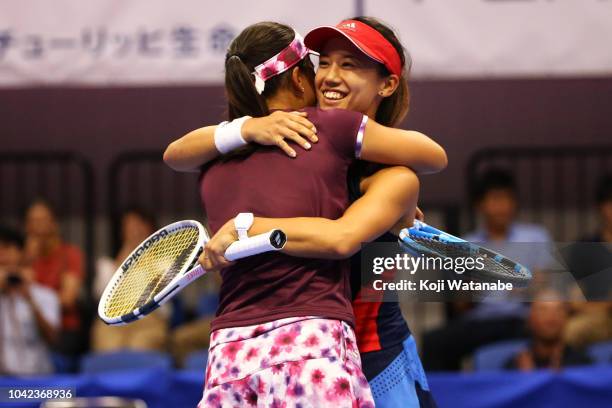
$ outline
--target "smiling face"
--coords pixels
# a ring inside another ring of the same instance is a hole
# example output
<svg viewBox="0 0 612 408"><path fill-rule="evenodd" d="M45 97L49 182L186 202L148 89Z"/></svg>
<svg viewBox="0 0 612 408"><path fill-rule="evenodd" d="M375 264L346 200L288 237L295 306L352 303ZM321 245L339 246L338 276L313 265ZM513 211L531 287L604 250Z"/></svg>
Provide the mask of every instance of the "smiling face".
<svg viewBox="0 0 612 408"><path fill-rule="evenodd" d="M315 82L317 90L317 98L319 106L324 109L335 108L349 109L374 117L383 97L378 93L386 90L387 78L381 75L379 69L380 64L365 55L347 39L342 36L329 40L322 49L319 61L319 67L316 73Z"/></svg>

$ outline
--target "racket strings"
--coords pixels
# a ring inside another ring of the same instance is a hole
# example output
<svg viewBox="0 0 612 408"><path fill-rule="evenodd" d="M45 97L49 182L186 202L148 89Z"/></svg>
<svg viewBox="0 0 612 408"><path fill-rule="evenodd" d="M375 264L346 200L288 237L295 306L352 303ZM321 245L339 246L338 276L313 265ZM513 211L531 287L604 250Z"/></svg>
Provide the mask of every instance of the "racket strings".
<svg viewBox="0 0 612 408"><path fill-rule="evenodd" d="M491 258L487 256L482 258L484 261L484 269L492 272L496 272L502 274L506 274L516 276L520 276L520 274L516 272L514 268L514 264L507 264L502 261L498 262Z"/></svg>
<svg viewBox="0 0 612 408"><path fill-rule="evenodd" d="M412 236L411 234L410 238L422 245L426 255L431 255L444 258L457 258L462 257L466 258L470 257L472 258L481 257L484 265L481 271L489 271L501 275L517 277L523 277L523 274L515 269L516 264L510 261L506 257L498 261L494 259L496 254L486 249L482 249L477 252L470 250L471 246L467 243L466 244L456 243L444 243L433 239L429 239L419 236Z"/></svg>
<svg viewBox="0 0 612 408"><path fill-rule="evenodd" d="M419 236L410 236L411 239L421 244L427 252L435 256L443 257L447 257L454 258L462 256L470 256L469 249L464 246L460 245L450 245L433 239L429 239Z"/></svg>
<svg viewBox="0 0 612 408"><path fill-rule="evenodd" d="M123 316L146 304L157 294L166 287L171 280L186 266L191 254L197 251L196 245L199 237L199 231L196 227L179 228L155 242L140 255L129 267L116 282L109 296L105 306L105 312L108 317L118 317Z"/></svg>
<svg viewBox="0 0 612 408"><path fill-rule="evenodd" d="M165 273L159 275L159 280L151 281L156 283L152 290L143 292L143 299L142 303L138 304L137 307L145 303L162 290L171 282L184 267L195 247L196 242L193 242L180 253Z"/></svg>

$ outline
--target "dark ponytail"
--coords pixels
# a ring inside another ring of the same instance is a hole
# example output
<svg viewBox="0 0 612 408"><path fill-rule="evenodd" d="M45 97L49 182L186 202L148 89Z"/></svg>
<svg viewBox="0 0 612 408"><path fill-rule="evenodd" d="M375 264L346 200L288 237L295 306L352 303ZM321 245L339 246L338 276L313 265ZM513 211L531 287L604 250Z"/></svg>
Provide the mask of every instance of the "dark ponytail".
<svg viewBox="0 0 612 408"><path fill-rule="evenodd" d="M228 101L228 113L229 121L246 115L253 116L265 116L269 113L265 99L261 95L257 93L252 80L252 75L249 69L238 55L233 55L227 58L225 65L226 69L225 81L225 85Z"/></svg>

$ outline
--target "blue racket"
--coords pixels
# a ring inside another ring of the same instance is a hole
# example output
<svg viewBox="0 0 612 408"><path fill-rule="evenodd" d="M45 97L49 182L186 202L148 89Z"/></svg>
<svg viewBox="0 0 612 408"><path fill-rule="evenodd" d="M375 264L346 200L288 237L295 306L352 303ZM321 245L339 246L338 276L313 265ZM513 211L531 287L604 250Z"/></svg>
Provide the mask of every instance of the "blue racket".
<svg viewBox="0 0 612 408"><path fill-rule="evenodd" d="M531 271L524 266L496 252L439 230L423 222L415 220L412 227L401 230L399 236L400 246L407 252L415 256L421 256L443 258L481 258L482 268L470 268L464 273L465 277L486 281L499 280L514 283L521 286L528 284L532 277Z"/></svg>

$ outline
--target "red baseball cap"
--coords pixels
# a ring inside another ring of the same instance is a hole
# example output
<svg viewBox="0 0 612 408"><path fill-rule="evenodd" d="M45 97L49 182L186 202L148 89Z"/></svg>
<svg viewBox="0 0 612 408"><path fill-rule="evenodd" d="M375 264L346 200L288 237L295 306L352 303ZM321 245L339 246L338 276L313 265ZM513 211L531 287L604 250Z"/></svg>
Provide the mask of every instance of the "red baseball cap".
<svg viewBox="0 0 612 408"><path fill-rule="evenodd" d="M330 39L340 35L346 38L362 52L372 59L382 64L392 73L401 76L402 70L402 66L400 57L398 53L391 43L379 32L367 24L354 20L345 20L334 26L324 26L318 27L312 30L306 35L304 40L307 47L315 51L320 52L323 45Z"/></svg>

